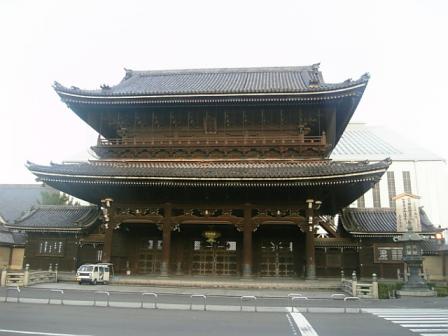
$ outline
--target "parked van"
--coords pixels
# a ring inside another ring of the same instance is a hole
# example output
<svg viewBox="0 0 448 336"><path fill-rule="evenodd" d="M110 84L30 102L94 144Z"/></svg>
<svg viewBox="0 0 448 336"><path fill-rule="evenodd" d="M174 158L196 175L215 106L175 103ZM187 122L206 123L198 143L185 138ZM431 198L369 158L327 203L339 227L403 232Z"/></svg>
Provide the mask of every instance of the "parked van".
<svg viewBox="0 0 448 336"><path fill-rule="evenodd" d="M112 264L102 263L104 264L85 264L79 267L76 274L76 279L80 285L84 282L87 282L94 285L98 283L106 284L109 282L112 275Z"/></svg>

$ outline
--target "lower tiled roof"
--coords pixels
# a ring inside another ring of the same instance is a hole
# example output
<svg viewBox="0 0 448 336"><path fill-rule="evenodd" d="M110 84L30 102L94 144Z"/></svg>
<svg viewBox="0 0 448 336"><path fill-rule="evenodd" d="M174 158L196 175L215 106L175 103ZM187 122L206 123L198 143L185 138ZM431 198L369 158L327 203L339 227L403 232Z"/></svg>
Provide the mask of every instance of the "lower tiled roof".
<svg viewBox="0 0 448 336"><path fill-rule="evenodd" d="M396 210L392 208L347 208L342 211L341 222L346 231L352 233L397 233L396 225ZM420 219L422 228L422 232L437 232L439 230L433 226L423 209L420 207Z"/></svg>
<svg viewBox="0 0 448 336"><path fill-rule="evenodd" d="M26 234L23 233L13 232L4 227L0 227L0 245L14 246L15 245L24 245L26 241Z"/></svg>
<svg viewBox="0 0 448 336"><path fill-rule="evenodd" d="M340 162L325 160L258 161L103 161L99 160L87 162L57 164L46 166L29 163L29 169L38 176L73 176L89 178L114 178L121 177L141 179L150 178L184 180L211 180L216 179L239 180L283 180L294 179L331 178L350 175L358 175L378 171L384 171L390 165L390 161L386 160L370 164L366 162Z"/></svg>
<svg viewBox="0 0 448 336"><path fill-rule="evenodd" d="M90 226L97 221L99 213L97 206L79 206L57 205L43 205L30 211L21 218L10 224L6 227L28 231L45 231L49 230L60 231L78 231Z"/></svg>
<svg viewBox="0 0 448 336"><path fill-rule="evenodd" d="M343 238L315 238L314 241L316 247L337 247L335 248L344 247L357 247L359 246L358 242L355 241L351 239Z"/></svg>
<svg viewBox="0 0 448 336"><path fill-rule="evenodd" d="M0 230L0 244L10 245L14 244L14 240L13 236L11 232L7 231Z"/></svg>
<svg viewBox="0 0 448 336"><path fill-rule="evenodd" d="M423 240L421 245L423 250L423 254L426 255L435 255L439 254L439 252L443 251L443 247L445 246L442 241L437 240L433 239L426 239L424 240Z"/></svg>

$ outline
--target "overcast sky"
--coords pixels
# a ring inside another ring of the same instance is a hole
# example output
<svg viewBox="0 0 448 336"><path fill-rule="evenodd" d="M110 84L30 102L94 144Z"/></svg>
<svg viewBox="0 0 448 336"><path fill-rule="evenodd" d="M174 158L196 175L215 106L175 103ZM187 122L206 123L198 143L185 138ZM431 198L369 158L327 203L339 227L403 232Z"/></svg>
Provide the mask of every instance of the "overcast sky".
<svg viewBox="0 0 448 336"><path fill-rule="evenodd" d="M349 78L356 79L366 72L371 73L371 79L353 120L388 126L443 157L448 159L447 133L448 57L448 0L399 1L315 1L251 1L247 0L201 1L188 0L128 1L34 1L0 0L0 63L2 67L0 83L0 145L1 150L0 183L31 183L35 179L24 167L27 160L43 164L54 161L87 159L89 147L95 143L97 135L59 100L51 86L55 80L67 86L73 85L82 88L98 88L103 83L111 85L118 83L124 75L123 67L139 70L193 68L309 65L319 62L326 82L339 82Z"/></svg>

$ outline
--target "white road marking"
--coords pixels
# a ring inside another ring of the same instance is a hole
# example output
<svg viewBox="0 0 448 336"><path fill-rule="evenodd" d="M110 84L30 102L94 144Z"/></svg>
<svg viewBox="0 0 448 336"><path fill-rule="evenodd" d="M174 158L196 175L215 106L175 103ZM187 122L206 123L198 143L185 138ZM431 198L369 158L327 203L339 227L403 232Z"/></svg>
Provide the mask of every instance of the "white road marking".
<svg viewBox="0 0 448 336"><path fill-rule="evenodd" d="M0 332L6 333L19 334L37 335L54 336L93 336L91 335L85 335L75 334L55 333L42 332L32 331L28 331L12 330L0 329Z"/></svg>
<svg viewBox="0 0 448 336"><path fill-rule="evenodd" d="M437 314L446 315L448 314L448 310L446 309L418 309L420 310L412 309L362 309L365 311L373 314L380 315L401 315L403 314L408 315L417 314L415 315L420 315Z"/></svg>
<svg viewBox="0 0 448 336"><path fill-rule="evenodd" d="M388 317L383 319L394 321L411 320L416 320L433 321L440 321L447 320L448 322L448 318L446 317L404 317L392 318Z"/></svg>
<svg viewBox="0 0 448 336"><path fill-rule="evenodd" d="M294 336L298 336L296 328L294 322L293 323L292 319L288 313L287 315L286 315Z"/></svg>
<svg viewBox="0 0 448 336"><path fill-rule="evenodd" d="M418 328L420 329L409 329L413 332L420 332L427 333L431 332L431 333L432 334L425 334L427 335L431 335L435 336L438 335L442 335L447 336L448 329L422 329ZM433 334L432 332L434 332L434 331L438 332L442 332L443 333Z"/></svg>
<svg viewBox="0 0 448 336"><path fill-rule="evenodd" d="M377 316L386 317L391 317L410 316L417 317L419 316L424 317L431 316L448 317L448 314L444 313L418 313L420 314L414 313L406 314L400 313L402 314L395 313L391 314L393 313L386 314L388 313L380 313L382 314L377 314ZM372 313L375 314L377 313Z"/></svg>
<svg viewBox="0 0 448 336"><path fill-rule="evenodd" d="M419 319L415 320L391 320L391 322L398 324L406 324L419 323L417 322L428 324L436 323L440 324L443 323L448 323L448 319L447 321L446 319L441 321L439 320L426 320Z"/></svg>
<svg viewBox="0 0 448 336"><path fill-rule="evenodd" d="M292 317L299 330L300 331L302 336L318 336L317 332L314 329L305 317L300 313L295 313L293 312L289 314L292 316Z"/></svg>
<svg viewBox="0 0 448 336"><path fill-rule="evenodd" d="M448 326L448 324L399 324L403 327L410 328L432 328L436 327L443 328L447 328Z"/></svg>
<svg viewBox="0 0 448 336"><path fill-rule="evenodd" d="M394 323L406 328L413 332L418 333L422 336L448 336L448 310L444 309L365 309L364 311L371 313L388 321Z"/></svg>

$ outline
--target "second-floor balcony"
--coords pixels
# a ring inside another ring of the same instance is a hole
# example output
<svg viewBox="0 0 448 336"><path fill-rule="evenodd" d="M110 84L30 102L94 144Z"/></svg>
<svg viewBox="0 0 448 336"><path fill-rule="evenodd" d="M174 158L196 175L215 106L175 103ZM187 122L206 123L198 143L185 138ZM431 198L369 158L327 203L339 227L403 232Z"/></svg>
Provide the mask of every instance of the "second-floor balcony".
<svg viewBox="0 0 448 336"><path fill-rule="evenodd" d="M306 136L302 135L290 136L235 136L200 136L182 137L126 137L110 139L98 138L97 147L241 147L252 146L261 147L284 146L309 146L324 147L328 146L325 133L321 136Z"/></svg>

